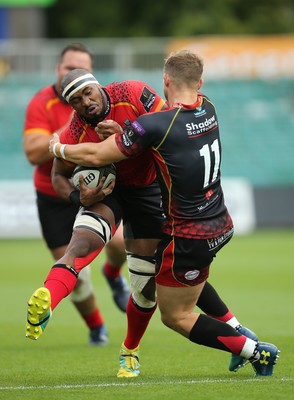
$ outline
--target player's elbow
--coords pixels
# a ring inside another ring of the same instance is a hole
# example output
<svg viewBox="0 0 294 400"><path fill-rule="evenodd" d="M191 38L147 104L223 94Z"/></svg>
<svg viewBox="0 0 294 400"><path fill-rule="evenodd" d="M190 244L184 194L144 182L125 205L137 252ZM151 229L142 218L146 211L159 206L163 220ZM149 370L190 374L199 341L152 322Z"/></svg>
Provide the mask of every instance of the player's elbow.
<svg viewBox="0 0 294 400"><path fill-rule="evenodd" d="M42 164L45 161L42 159L40 159L40 155L33 151L26 151L26 156L28 160L30 163L31 164L35 166L36 165Z"/></svg>
<svg viewBox="0 0 294 400"><path fill-rule="evenodd" d="M27 158L30 164L35 165L37 164L36 159L33 154L27 152L26 155Z"/></svg>

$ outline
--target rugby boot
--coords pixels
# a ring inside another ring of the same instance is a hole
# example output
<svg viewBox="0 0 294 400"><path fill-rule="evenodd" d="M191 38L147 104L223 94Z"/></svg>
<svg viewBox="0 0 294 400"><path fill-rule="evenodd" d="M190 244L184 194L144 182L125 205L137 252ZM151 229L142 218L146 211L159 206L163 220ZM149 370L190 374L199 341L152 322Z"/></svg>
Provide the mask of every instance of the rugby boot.
<svg viewBox="0 0 294 400"><path fill-rule="evenodd" d="M232 354L231 357L229 365L229 370L232 371L236 372L241 368L245 366L248 362L249 361L245 358L239 355L236 355ZM239 325L239 326L235 328L239 333L257 342L258 338L256 334L252 331L245 327L241 325Z"/></svg>
<svg viewBox="0 0 294 400"><path fill-rule="evenodd" d="M278 353L280 352L276 346L270 343L262 342L258 342L257 346L260 356L261 357L257 360L250 360L252 366L255 371L255 375L256 377L265 376L272 376L273 372L273 369L279 357Z"/></svg>
<svg viewBox="0 0 294 400"><path fill-rule="evenodd" d="M139 346L136 348L132 350L128 349L122 344L120 351L120 367L118 372L117 375L118 378L132 378L136 377L140 374L139 353Z"/></svg>
<svg viewBox="0 0 294 400"><path fill-rule="evenodd" d="M104 346L108 345L108 334L105 326L103 325L99 326L90 330L89 339L89 344L95 346Z"/></svg>
<svg viewBox="0 0 294 400"><path fill-rule="evenodd" d="M39 339L46 327L52 314L51 307L51 298L49 290L45 287L41 287L36 290L33 294L28 301L27 315L26 332L26 337L35 340Z"/></svg>

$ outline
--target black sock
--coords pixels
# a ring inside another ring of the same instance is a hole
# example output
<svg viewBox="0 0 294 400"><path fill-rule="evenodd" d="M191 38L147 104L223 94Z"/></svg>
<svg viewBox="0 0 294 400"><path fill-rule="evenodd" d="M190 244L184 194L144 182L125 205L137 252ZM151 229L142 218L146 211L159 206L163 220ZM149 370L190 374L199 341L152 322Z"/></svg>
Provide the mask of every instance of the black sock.
<svg viewBox="0 0 294 400"><path fill-rule="evenodd" d="M233 328L229 325L225 323L208 316L201 314L198 319L192 328L189 335L189 340L195 343L209 347L218 349L239 354L244 344L244 340L240 334ZM240 337L241 341L236 343L236 337ZM236 344L238 348L238 351L236 351Z"/></svg>
<svg viewBox="0 0 294 400"><path fill-rule="evenodd" d="M226 314L229 310L225 304L221 299L216 291L210 283L206 282L204 286L200 296L197 302L197 306L206 314L216 316L222 316Z"/></svg>

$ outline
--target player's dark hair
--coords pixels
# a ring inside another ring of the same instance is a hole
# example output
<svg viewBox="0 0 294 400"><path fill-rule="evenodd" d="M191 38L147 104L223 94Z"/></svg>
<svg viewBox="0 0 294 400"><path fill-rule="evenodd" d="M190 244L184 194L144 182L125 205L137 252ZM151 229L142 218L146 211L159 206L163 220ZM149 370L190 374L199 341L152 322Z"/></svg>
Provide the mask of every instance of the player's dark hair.
<svg viewBox="0 0 294 400"><path fill-rule="evenodd" d="M61 61L65 53L66 53L69 51L77 51L86 53L90 56L92 63L93 61L93 55L91 52L84 44L80 43L72 43L63 48L63 49L60 54L60 61Z"/></svg>

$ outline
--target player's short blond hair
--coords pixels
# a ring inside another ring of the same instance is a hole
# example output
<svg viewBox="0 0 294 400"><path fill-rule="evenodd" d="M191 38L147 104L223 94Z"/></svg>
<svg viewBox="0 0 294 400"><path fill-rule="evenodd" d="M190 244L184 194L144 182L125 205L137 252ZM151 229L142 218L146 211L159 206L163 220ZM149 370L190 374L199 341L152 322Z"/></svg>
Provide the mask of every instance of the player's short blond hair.
<svg viewBox="0 0 294 400"><path fill-rule="evenodd" d="M179 86L184 84L188 86L195 86L201 79L203 71L203 60L198 54L186 49L184 49L176 52L171 53L165 61L164 66L164 72L168 74L170 79L175 85Z"/></svg>

